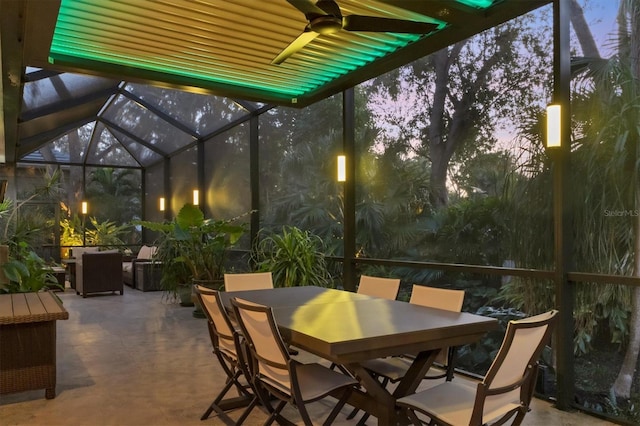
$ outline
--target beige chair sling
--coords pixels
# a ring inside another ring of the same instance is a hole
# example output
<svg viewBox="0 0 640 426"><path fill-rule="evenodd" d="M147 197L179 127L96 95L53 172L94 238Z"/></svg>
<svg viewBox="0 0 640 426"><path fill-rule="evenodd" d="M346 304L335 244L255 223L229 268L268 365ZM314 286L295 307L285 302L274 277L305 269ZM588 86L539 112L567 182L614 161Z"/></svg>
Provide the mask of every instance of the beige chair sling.
<svg viewBox="0 0 640 426"><path fill-rule="evenodd" d="M391 300L395 300L399 291L400 279L376 277L364 275L362 274L357 291L360 294L383 298Z"/></svg>
<svg viewBox="0 0 640 426"><path fill-rule="evenodd" d="M279 332L271 308L235 298L232 301L236 317L241 327L243 335L246 339L251 353L251 373L254 386L260 396L268 394L280 400L276 408L272 407L270 398L261 397L261 401L271 414L264 425L269 425L275 421L281 422L283 409L288 402L297 408L305 425L313 425L305 404L322 399L331 394L339 400L323 424L331 424L358 382L354 379L316 363L302 364L291 358Z"/></svg>
<svg viewBox="0 0 640 426"><path fill-rule="evenodd" d="M207 419L214 409L223 418L228 419L227 414L220 408L219 404L231 388L235 387L239 395L251 399L250 404L234 424L241 425L258 401L251 389L249 383L246 365L247 360L242 355L242 339L239 333L235 328L221 302L218 291L201 286L195 285L195 294L199 300L208 322L208 328L214 353L226 375L225 384L223 388L202 416L201 420ZM239 380L244 377L248 384L242 384Z"/></svg>
<svg viewBox="0 0 640 426"><path fill-rule="evenodd" d="M444 425L467 425L476 426L492 424L502 424L515 415L513 425L520 425L529 408L532 397L536 379L538 360L544 347L549 341L555 322L557 311L553 310L542 314L521 320L509 321L503 343L485 377L481 382L469 382L465 380L448 381L433 387L399 399L397 403L398 407L405 410L412 423L418 425L423 424L415 412L421 413L429 417L431 424Z"/></svg>
<svg viewBox="0 0 640 426"><path fill-rule="evenodd" d="M445 289L419 285L412 286L412 293L409 302L417 305L435 308L455 312L461 312L465 295L465 290ZM435 363L444 367L447 372L440 374L434 374L432 369L424 378L431 379L445 378L452 381L454 370L454 361L456 348L442 348L440 352L436 358Z"/></svg>
<svg viewBox="0 0 640 426"><path fill-rule="evenodd" d="M225 273L224 276L225 291L241 291L245 290L268 289L273 288L272 272L255 272L253 273Z"/></svg>

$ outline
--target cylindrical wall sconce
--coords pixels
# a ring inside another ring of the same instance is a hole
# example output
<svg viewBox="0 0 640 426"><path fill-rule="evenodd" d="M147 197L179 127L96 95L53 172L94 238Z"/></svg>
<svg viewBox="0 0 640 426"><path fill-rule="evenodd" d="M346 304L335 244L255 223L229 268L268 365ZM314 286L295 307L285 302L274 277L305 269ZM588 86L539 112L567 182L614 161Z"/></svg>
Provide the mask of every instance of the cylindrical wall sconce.
<svg viewBox="0 0 640 426"><path fill-rule="evenodd" d="M81 206L81 212L84 216L85 215L88 213L88 202L86 201L82 201Z"/></svg>
<svg viewBox="0 0 640 426"><path fill-rule="evenodd" d="M345 182L346 180L346 156L344 155L338 155L337 160L337 178L338 182Z"/></svg>
<svg viewBox="0 0 640 426"><path fill-rule="evenodd" d="M556 104L552 104L547 106L547 148L554 148L561 147L561 105Z"/></svg>
<svg viewBox="0 0 640 426"><path fill-rule="evenodd" d="M197 190L193 190L193 205L198 206L199 204L199 190L195 189Z"/></svg>
<svg viewBox="0 0 640 426"><path fill-rule="evenodd" d="M159 211L163 212L164 210L165 212L165 199L164 197L160 197L159 200Z"/></svg>

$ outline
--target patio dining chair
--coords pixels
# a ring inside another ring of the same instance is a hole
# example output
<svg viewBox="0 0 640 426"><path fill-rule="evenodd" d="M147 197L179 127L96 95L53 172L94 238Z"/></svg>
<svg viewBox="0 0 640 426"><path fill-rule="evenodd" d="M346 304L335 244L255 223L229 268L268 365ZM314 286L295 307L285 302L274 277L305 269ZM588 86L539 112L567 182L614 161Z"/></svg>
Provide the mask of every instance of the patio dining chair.
<svg viewBox="0 0 640 426"><path fill-rule="evenodd" d="M444 289L414 284L409 302L413 304L456 312L461 312L465 294L465 290ZM381 358L366 361L362 364L374 376L381 379L382 386L386 387L389 383L397 383L405 376L413 360L411 354L402 356ZM431 367L424 378L430 380L445 379L450 382L454 376L454 371L456 347L441 348L434 362L438 367ZM363 425L369 416L366 412L357 424ZM349 414L348 419L354 418L359 410L355 409Z"/></svg>
<svg viewBox="0 0 640 426"><path fill-rule="evenodd" d="M454 312L461 312L465 291L461 290L444 289L419 285L414 285L412 289L412 294L410 299L410 303L423 306L446 310ZM383 378L383 386L389 382L395 383L401 380L404 376L410 365L410 356L377 359L365 362L363 365L377 376ZM438 371L435 369L430 369L424 379L436 379L445 378L452 381L454 369L455 348L442 348L440 352L436 358L435 363L443 367L445 371Z"/></svg>
<svg viewBox="0 0 640 426"><path fill-rule="evenodd" d="M274 422L289 421L282 417L282 410L289 403L297 408L305 425L313 425L306 404L326 398L331 393L338 401L323 424L328 425L332 423L358 382L351 377L332 370L318 363L303 364L292 359L278 329L271 308L234 297L232 304L243 334L246 338L251 355L250 369L254 387L259 395L263 395L263 390L280 401L274 409L269 398L261 398L261 401L271 413L264 425L269 425Z"/></svg>
<svg viewBox="0 0 640 426"><path fill-rule="evenodd" d="M465 290L445 289L419 285L412 286L412 293L409 302L417 305L461 313L465 295ZM432 368L425 377L427 379L434 379L445 378L449 381L453 379L456 350L455 346L448 348L442 348L440 352L436 358L435 363L443 367L446 371L442 373L435 373Z"/></svg>
<svg viewBox="0 0 640 426"><path fill-rule="evenodd" d="M392 278L377 277L365 275L361 275L357 290L357 293L360 294L392 300L396 300L400 285L400 279ZM340 366L335 363L331 363L330 367L331 369L340 368L341 371L346 374L351 374L342 366ZM356 410L353 412L357 412L357 408Z"/></svg>
<svg viewBox="0 0 640 426"><path fill-rule="evenodd" d="M395 300L399 291L400 279L378 277L362 275L358 286L357 293L391 300Z"/></svg>
<svg viewBox="0 0 640 426"><path fill-rule="evenodd" d="M272 272L254 272L252 273L224 273L224 279L225 291L241 291L245 290L268 289L273 288Z"/></svg>
<svg viewBox="0 0 640 426"><path fill-rule="evenodd" d="M219 404L230 390L235 387L239 395L246 398L250 398L250 404L235 423L240 426L258 402L257 398L251 388L246 366L247 360L243 355L242 338L238 330L236 330L227 313L221 301L218 291L201 286L195 285L195 291L208 321L208 328L214 353L227 377L223 388L201 417L201 421L207 419L214 410L221 416L228 419L226 413L220 408ZM243 377L246 383L240 382Z"/></svg>
<svg viewBox="0 0 640 426"><path fill-rule="evenodd" d="M539 358L550 337L556 321L557 310L553 310L536 316L509 322L503 342L490 368L482 381L468 382L464 380L449 381L397 400L397 405L401 410L405 410L412 423L416 425L423 424L415 412L421 413L429 417L430 424L443 425L465 425L476 426L492 424L496 425L503 424L515 415L512 425L520 425L529 408L535 385Z"/></svg>

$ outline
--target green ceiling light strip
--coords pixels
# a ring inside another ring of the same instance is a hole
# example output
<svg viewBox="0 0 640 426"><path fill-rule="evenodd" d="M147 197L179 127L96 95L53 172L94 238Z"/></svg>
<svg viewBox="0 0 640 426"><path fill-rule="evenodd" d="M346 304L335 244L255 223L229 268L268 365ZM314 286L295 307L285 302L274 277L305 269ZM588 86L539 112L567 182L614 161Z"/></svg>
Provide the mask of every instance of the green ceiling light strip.
<svg viewBox="0 0 640 426"><path fill-rule="evenodd" d="M286 98L300 96L308 91L294 87L271 86L266 83L262 84L254 84L248 79L242 80L238 78L216 78L210 77L202 73L195 73L172 67L162 67L152 63L145 63L145 61L138 61L132 62L126 58L121 58L109 55L102 55L97 52L85 55L74 51L72 56L66 55L61 52L51 52L49 56L49 60L52 64L58 62L71 64L75 62L83 62L83 60L99 63L104 63L128 67L133 66L150 71L207 81L219 84L227 84L271 92Z"/></svg>
<svg viewBox="0 0 640 426"><path fill-rule="evenodd" d="M471 7L482 9L484 9L488 8L492 6L494 2L494 0L455 0L459 3L461 3Z"/></svg>
<svg viewBox="0 0 640 426"><path fill-rule="evenodd" d="M62 0L49 55L51 62L77 66L90 65L113 72L120 67L143 70L158 74L160 78L185 77L193 81L208 82L215 85L243 88L281 98L300 98L331 82L411 44L425 37L426 35L385 33L370 34L362 32L352 38L345 35L335 39L320 39L278 67L257 61L255 66L248 63L241 48L237 52L232 49L217 55L214 48L206 44L208 39L205 33L194 31L182 50L178 49L179 45L161 46L154 38L160 29L151 18L158 15L158 11L150 11L145 21L149 26L149 33L140 34L137 44L131 40L131 19L125 12L129 6L118 3L103 3L99 0ZM473 7L489 7L493 0L455 0ZM417 14L412 19L438 23L437 31L445 27L447 23ZM265 49L259 53L263 56L270 50Z"/></svg>

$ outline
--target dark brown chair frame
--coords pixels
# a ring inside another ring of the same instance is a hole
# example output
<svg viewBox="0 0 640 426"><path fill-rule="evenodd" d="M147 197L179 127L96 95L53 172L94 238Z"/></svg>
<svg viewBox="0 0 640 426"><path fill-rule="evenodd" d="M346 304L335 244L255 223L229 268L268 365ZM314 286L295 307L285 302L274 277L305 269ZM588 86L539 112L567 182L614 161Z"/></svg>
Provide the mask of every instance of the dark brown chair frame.
<svg viewBox="0 0 640 426"><path fill-rule="evenodd" d="M241 425L259 401L250 384L243 339L229 317L221 301L218 291L200 286L194 286L196 296L208 321L207 325L214 354L218 360L227 377L223 388L203 414L200 420L206 420L214 410L226 421L237 425ZM250 399L249 404L237 421L233 422L226 413L219 405L227 394L234 386L240 396ZM211 306L203 300L203 295L213 296L216 304L213 308L218 310L219 318L225 323L221 324L214 319L214 313L210 312ZM227 347L231 346L235 348L235 353L230 353L221 349L220 340L228 343ZM248 384L243 384L240 380L243 376Z"/></svg>

